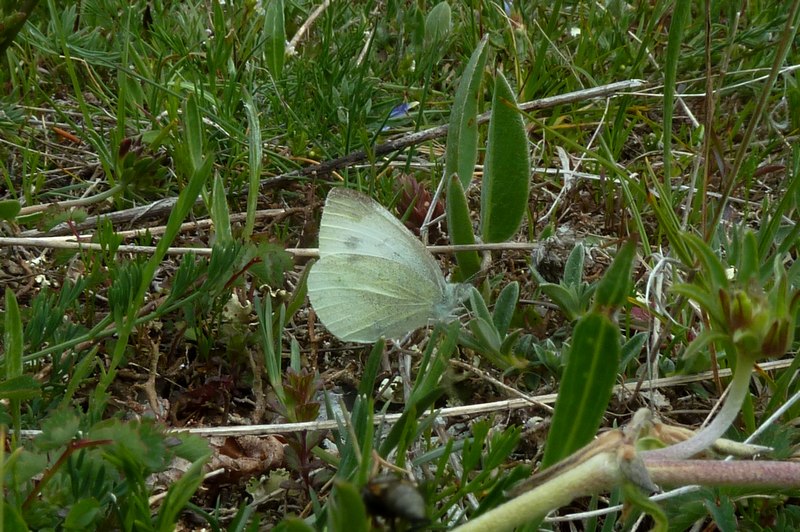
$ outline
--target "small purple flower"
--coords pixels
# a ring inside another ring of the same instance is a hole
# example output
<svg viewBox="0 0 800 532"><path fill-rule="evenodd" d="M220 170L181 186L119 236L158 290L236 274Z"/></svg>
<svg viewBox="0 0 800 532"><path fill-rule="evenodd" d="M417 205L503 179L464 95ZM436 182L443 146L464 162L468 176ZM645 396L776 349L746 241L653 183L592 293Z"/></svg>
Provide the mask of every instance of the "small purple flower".
<svg viewBox="0 0 800 532"><path fill-rule="evenodd" d="M408 112L411 108L410 104L406 102L402 103L402 104L395 106L392 110L389 115L389 120L399 118L408 114Z"/></svg>

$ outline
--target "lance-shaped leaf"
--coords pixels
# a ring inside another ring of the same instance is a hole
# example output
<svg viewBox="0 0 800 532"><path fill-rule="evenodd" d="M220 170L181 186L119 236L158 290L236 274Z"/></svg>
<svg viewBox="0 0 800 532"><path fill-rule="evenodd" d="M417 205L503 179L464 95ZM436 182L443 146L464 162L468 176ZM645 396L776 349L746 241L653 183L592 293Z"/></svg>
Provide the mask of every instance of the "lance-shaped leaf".
<svg viewBox="0 0 800 532"><path fill-rule="evenodd" d="M481 229L483 242L502 242L507 240L517 232L528 206L530 164L526 131L511 88L503 75L499 73L496 79L490 120L481 199Z"/></svg>
<svg viewBox="0 0 800 532"><path fill-rule="evenodd" d="M591 312L580 319L575 328L568 361L561 384L542 463L543 468L556 463L591 441L599 427L615 382L621 352L618 328L610 318L598 312Z"/></svg>
<svg viewBox="0 0 800 532"><path fill-rule="evenodd" d="M447 198L446 209L448 229L451 243L455 245L467 245L476 243L469 213L469 208L464 190L457 175L451 173L447 185ZM459 270L457 278L462 279L467 279L480 272L480 258L477 251L462 251L455 254Z"/></svg>
<svg viewBox="0 0 800 532"><path fill-rule="evenodd" d="M264 16L265 56L266 62L271 75L276 79L281 77L285 57L286 45L286 37L284 13L284 4L283 0L271 0L267 5Z"/></svg>
<svg viewBox="0 0 800 532"><path fill-rule="evenodd" d="M611 265L597 285L594 304L595 308L613 310L623 305L632 288L632 267L636 252L636 241L632 239L626 242L620 249Z"/></svg>
<svg viewBox="0 0 800 532"><path fill-rule="evenodd" d="M425 20L425 44L429 46L441 46L450 33L451 23L451 9L447 1L442 1L433 8L428 14Z"/></svg>
<svg viewBox="0 0 800 532"><path fill-rule="evenodd" d="M451 112L448 130L446 149L445 175L450 176L454 174L458 175L463 189L467 189L472 178L477 157L478 130L477 125L478 107L482 77L489 49L486 45L488 37L484 37L473 53L462 75L455 95L455 99Z"/></svg>

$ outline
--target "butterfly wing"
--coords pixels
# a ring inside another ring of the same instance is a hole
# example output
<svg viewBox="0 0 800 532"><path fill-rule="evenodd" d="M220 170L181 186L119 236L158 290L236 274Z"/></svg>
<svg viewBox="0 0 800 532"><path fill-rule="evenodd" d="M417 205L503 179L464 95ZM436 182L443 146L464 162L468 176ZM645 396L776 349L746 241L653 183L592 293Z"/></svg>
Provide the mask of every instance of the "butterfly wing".
<svg viewBox="0 0 800 532"><path fill-rule="evenodd" d="M395 338L427 324L430 320L446 317L449 305L447 284L438 265L422 243L398 220L382 206L367 196L345 188L336 188L329 193L323 213L320 230L320 260L313 266L308 279L309 295L312 305L323 323L333 334L345 341L373 342L382 336Z"/></svg>
<svg viewBox="0 0 800 532"><path fill-rule="evenodd" d="M426 325L434 316L434 309L442 297L440 289L435 280L420 275L417 269L410 268L404 263L376 256L338 254L321 258L312 268L308 280L309 298L319 318L329 331L342 340L366 343L375 342L379 337L397 338L413 330Z"/></svg>
<svg viewBox="0 0 800 532"><path fill-rule="evenodd" d="M319 238L320 257L341 254L382 258L404 265L409 269L416 271L418 276L435 280L440 292L444 290L445 280L438 265L419 239L385 208L367 196L347 188L335 188L329 193L322 217Z"/></svg>

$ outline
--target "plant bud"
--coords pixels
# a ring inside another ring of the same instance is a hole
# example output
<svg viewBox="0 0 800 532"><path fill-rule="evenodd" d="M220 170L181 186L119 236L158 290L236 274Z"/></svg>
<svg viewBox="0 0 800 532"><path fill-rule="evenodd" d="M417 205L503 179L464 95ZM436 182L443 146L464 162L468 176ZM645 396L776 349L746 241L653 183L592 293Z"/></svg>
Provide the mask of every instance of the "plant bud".
<svg viewBox="0 0 800 532"><path fill-rule="evenodd" d="M748 294L741 290L737 290L733 297L729 327L733 331L749 327L753 318L753 306Z"/></svg>
<svg viewBox="0 0 800 532"><path fill-rule="evenodd" d="M762 343L761 350L764 356L771 357L779 357L786 353L791 346L792 340L792 323L788 320L784 319L773 321Z"/></svg>

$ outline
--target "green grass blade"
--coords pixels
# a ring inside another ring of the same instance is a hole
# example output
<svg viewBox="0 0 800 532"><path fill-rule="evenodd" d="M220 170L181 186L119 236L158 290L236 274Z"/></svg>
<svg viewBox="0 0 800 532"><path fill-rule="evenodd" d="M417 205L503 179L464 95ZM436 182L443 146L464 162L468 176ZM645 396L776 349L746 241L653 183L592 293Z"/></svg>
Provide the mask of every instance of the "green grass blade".
<svg viewBox="0 0 800 532"><path fill-rule="evenodd" d="M665 185L664 190L667 195L663 197L668 201L671 196L671 187L670 189L672 154L671 148L672 138L672 130L678 63L681 56L681 47L683 43L683 33L688 24L692 4L690 0L676 0L670 25L664 73L663 135L663 166Z"/></svg>
<svg viewBox="0 0 800 532"><path fill-rule="evenodd" d="M211 201L210 215L213 222L216 239L216 244L221 245L230 243L233 239L226 193L222 179L219 175L215 175L213 182L213 189Z"/></svg>
<svg viewBox="0 0 800 532"><path fill-rule="evenodd" d="M245 92L244 97L244 105L248 120L248 142L249 164L249 181L247 201L247 212L245 225L243 235L245 239L249 238L252 234L255 223L255 212L257 208L258 197L260 190L259 182L262 166L263 149L261 135L261 126L257 111L252 97L249 92Z"/></svg>

